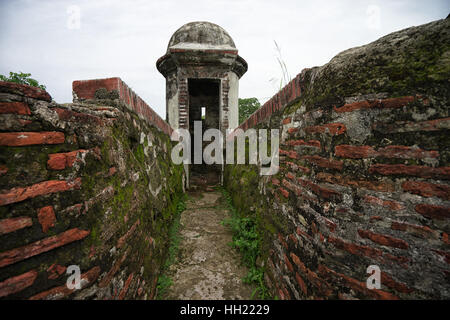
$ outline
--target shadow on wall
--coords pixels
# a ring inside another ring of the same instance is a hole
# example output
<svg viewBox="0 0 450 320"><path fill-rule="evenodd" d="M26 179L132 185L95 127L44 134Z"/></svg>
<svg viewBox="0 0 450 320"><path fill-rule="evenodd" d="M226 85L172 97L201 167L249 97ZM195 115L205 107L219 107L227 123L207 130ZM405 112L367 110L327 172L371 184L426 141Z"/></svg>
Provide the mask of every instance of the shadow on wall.
<svg viewBox="0 0 450 320"><path fill-rule="evenodd" d="M160 118L118 78L74 82L74 90L78 97L75 103L60 105L52 101L47 92L33 87L0 81L0 186L0 299L151 299L155 296L157 278L166 253L168 227L173 219L177 204L183 192L184 174L181 166L176 166L169 160L171 147L169 126ZM66 272L71 265L81 271L81 290L66 286ZM106 91L109 96L100 96Z"/></svg>
<svg viewBox="0 0 450 320"><path fill-rule="evenodd" d="M251 128L281 128L280 172L272 177L259 176L257 166L226 165L224 181L236 207L242 214L256 217L263 242L263 258L266 269L266 281L280 299L448 299L450 295L448 276L450 199L449 130L448 106L450 101L449 78L450 19L445 19L393 33L365 46L347 50L334 57L327 65L304 70L239 127L245 130ZM370 265L379 266L380 289L369 289L366 284Z"/></svg>

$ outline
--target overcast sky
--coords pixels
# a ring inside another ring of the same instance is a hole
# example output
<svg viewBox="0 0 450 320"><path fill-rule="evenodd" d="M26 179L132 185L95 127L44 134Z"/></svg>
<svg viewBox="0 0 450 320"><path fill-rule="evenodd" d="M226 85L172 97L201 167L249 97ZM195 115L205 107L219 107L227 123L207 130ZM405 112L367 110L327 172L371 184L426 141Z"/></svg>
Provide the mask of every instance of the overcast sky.
<svg viewBox="0 0 450 320"><path fill-rule="evenodd" d="M11 71L32 73L32 77L47 86L47 90L57 102L72 102L71 85L73 80L120 77L158 113L165 118L165 80L155 67L156 60L165 53L170 36L183 24L194 21L208 21L220 25L232 36L241 56L248 62L249 70L240 80L240 98L257 97L262 103L276 93L282 73L278 63L274 40L278 43L283 60L292 78L304 68L322 65L343 50L371 42L391 32L445 18L450 11L450 0L373 0L313 1L291 0L210 0L198 1L144 0L128 1L122 0L78 1L22 0L14 1L0 0L0 74L7 74Z"/></svg>

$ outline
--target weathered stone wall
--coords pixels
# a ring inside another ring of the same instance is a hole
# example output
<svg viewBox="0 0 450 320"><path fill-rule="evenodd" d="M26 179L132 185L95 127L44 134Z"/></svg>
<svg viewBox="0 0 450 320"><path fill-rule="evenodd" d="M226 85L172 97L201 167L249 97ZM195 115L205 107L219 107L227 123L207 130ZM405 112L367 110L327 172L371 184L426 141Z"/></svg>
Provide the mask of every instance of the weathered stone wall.
<svg viewBox="0 0 450 320"><path fill-rule="evenodd" d="M74 81L72 85L74 102L90 100L97 98L102 99L118 99L123 104L138 115L138 117L146 121L150 124L158 128L163 132L169 135L171 134L172 130L169 124L165 121L141 98L124 82L118 77L113 78L82 80Z"/></svg>
<svg viewBox="0 0 450 320"><path fill-rule="evenodd" d="M448 114L450 98L450 18L390 34L368 45L343 51L324 66L304 70L283 89L242 124L240 128L276 128L281 130L280 169L276 176L258 176L258 167L246 165L227 165L225 169L225 184L232 196L236 207L243 213L256 217L263 238L262 261L266 268L266 281L280 299L380 299L391 298L450 299L449 271L450 193L449 139L450 119ZM378 265L381 270L381 290L369 290L366 286L368 265Z"/></svg>
<svg viewBox="0 0 450 320"><path fill-rule="evenodd" d="M167 235L179 197L183 192L184 179L182 167L173 165L170 159L171 143L168 134L171 128L118 78L109 81L101 81L94 86L81 82L74 83L74 89L78 89L77 102L70 104L56 104L44 90L0 81L0 299L128 299L154 298L157 278L166 251ZM74 291L66 288L66 268L72 265L80 266L82 275L81 290Z"/></svg>

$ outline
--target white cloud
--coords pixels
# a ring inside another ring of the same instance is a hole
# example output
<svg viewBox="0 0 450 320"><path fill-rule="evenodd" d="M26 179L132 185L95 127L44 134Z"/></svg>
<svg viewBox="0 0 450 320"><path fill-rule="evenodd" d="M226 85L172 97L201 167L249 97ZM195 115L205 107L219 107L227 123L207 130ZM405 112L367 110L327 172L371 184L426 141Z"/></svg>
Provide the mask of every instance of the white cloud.
<svg viewBox="0 0 450 320"><path fill-rule="evenodd" d="M276 92L269 80L274 77L280 77L280 69L275 57L274 40L280 45L282 55L290 74L294 76L304 68L324 64L341 51L351 47L365 44L393 31L443 18L449 13L446 0L425 2L421 1L331 1L319 0L312 2L293 0L287 1L259 0L195 1L145 0L127 1L120 0L80 1L37 1L25 0L13 1L0 1L0 27L2 31L0 38L0 73L5 74L11 71L29 72L44 85L57 102L67 102L71 100L71 84L73 80L119 76L162 116L165 117L165 81L155 68L156 60L165 53L170 36L182 25L192 21L205 20L219 24L233 37L241 56L249 63L249 69L240 82L240 97L268 98ZM67 28L70 15L67 11L70 6L80 7L80 28ZM379 7L380 15L373 24L368 23L368 6Z"/></svg>

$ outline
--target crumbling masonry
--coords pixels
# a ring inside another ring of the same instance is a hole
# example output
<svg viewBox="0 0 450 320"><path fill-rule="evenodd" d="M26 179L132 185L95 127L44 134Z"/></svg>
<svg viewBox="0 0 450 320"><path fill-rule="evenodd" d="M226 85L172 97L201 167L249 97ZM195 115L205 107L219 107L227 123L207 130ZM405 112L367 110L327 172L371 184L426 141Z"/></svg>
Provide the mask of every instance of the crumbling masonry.
<svg viewBox="0 0 450 320"><path fill-rule="evenodd" d="M305 69L239 127L244 128L276 128L281 130L280 171L274 176L259 176L257 165L226 165L223 172L224 186L232 196L235 207L243 214L255 217L263 240L259 262L265 269L265 279L273 294L282 299L449 299L450 168L449 164L450 40L450 18L392 33L368 45L343 51L324 66ZM179 117L166 122L118 78L73 82L74 103L57 105L45 91L24 85L0 82L0 299L151 299L155 297L157 280L167 244L167 233L179 198L185 191L186 177L184 169L170 162L171 143L169 136L176 124L187 124ZM74 291L65 286L65 269L72 264L81 266L82 289ZM376 264L381 270L381 289L366 288L367 268Z"/></svg>

